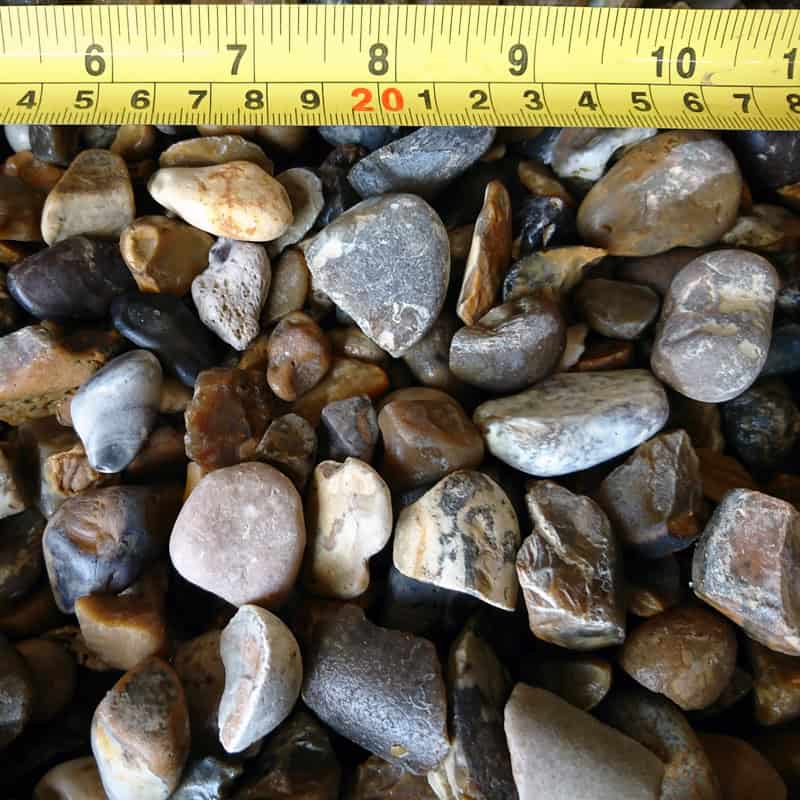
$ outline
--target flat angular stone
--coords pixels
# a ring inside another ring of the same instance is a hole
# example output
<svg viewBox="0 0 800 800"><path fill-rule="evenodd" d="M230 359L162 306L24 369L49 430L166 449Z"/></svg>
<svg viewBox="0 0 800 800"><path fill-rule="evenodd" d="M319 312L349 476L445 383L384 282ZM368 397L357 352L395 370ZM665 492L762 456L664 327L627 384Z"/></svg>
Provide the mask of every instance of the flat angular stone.
<svg viewBox="0 0 800 800"><path fill-rule="evenodd" d="M346 796L347 800L437 800L437 796L431 788L426 777L413 774L376 756L371 756L357 767L350 792Z"/></svg>
<svg viewBox="0 0 800 800"><path fill-rule="evenodd" d="M520 394L483 403L473 414L474 423L481 429L490 452L502 461L523 472L543 477L567 474L602 463L636 446L659 431L667 420L669 409L664 388L645 370L626 370L617 372L561 373L550 377Z"/></svg>
<svg viewBox="0 0 800 800"><path fill-rule="evenodd" d="M395 357L401 356L427 332L442 309L449 280L449 245L445 229L436 213L424 200L413 195L393 194L365 200L338 217L313 239L304 253L316 288L326 293L334 303L352 317L358 326L381 347ZM390 271L384 267L389 262L394 266Z"/></svg>
<svg viewBox="0 0 800 800"><path fill-rule="evenodd" d="M182 775L180 784L175 792L171 796L171 800L225 800L232 797L235 790L235 786L243 771L243 766L236 762L227 762L213 756L207 756L201 759L189 762Z"/></svg>
<svg viewBox="0 0 800 800"><path fill-rule="evenodd" d="M167 368L187 386L193 386L199 372L215 365L219 359L218 353L219 343L178 297L163 294L147 295L130 293L119 297L112 303L111 314L114 326L123 336L137 346L153 351Z"/></svg>
<svg viewBox="0 0 800 800"><path fill-rule="evenodd" d="M396 523L393 551L393 566L409 577L476 596L494 606L511 611L516 607L518 588L513 561L520 543L519 525L512 505L504 491L488 476L476 471L459 470L445 477L424 495L401 512Z"/></svg>
<svg viewBox="0 0 800 800"><path fill-rule="evenodd" d="M416 774L423 774L437 765L448 752L445 689L435 648L426 640L375 626L365 618L363 611L354 605L345 605L335 613L323 619L315 630L314 639L306 656L303 700L319 718L337 732L375 754Z"/></svg>
<svg viewBox="0 0 800 800"><path fill-rule="evenodd" d="M28 313L40 319L60 320L65 319L88 320L105 318L114 297L135 287L122 259L116 243L76 235L27 257L9 271L7 279L9 293Z"/></svg>
<svg viewBox="0 0 800 800"><path fill-rule="evenodd" d="M657 254L678 246L700 247L715 243L735 223L743 181L732 153L720 139L708 132L673 131L655 136L629 150L590 191L581 204L577 217L578 230L585 241L604 248L614 255L641 256Z"/></svg>
<svg viewBox="0 0 800 800"><path fill-rule="evenodd" d="M35 700L33 677L25 660L15 647L8 642L4 636L0 636L0 699L0 748L5 748L20 735L32 716Z"/></svg>
<svg viewBox="0 0 800 800"><path fill-rule="evenodd" d="M241 352L260 332L260 316L269 291L271 276L270 264L264 246L220 237L210 250L207 268L192 281L192 297L202 322L221 339Z"/></svg>
<svg viewBox="0 0 800 800"><path fill-rule="evenodd" d="M292 482L278 471L264 464L248 463L216 470L203 478L185 502L175 523L170 541L170 556L177 571L189 581L235 605L254 604L275 607L284 601L293 585L299 570L306 539L301 500Z"/></svg>
<svg viewBox="0 0 800 800"><path fill-rule="evenodd" d="M298 242L311 230L324 206L323 185L319 177L312 170L296 167L287 170L276 176L276 180L283 186L289 197L293 214L293 221L284 233L269 245L270 255L276 255L289 246Z"/></svg>
<svg viewBox="0 0 800 800"><path fill-rule="evenodd" d="M345 327L337 327L327 331L334 352L339 355L349 357L376 364L386 364L389 359L388 354L368 337L357 327L352 324Z"/></svg>
<svg viewBox="0 0 800 800"><path fill-rule="evenodd" d="M749 800L749 798L771 798L771 800L788 800L786 785L780 775L758 751L742 739L725 735L702 733L699 738L719 780L724 800Z"/></svg>
<svg viewBox="0 0 800 800"><path fill-rule="evenodd" d="M647 620L630 632L619 654L619 664L635 680L652 691L666 696L685 710L703 709L716 701L732 678L736 664L737 647L735 630L726 619L705 608L688 606L671 609Z"/></svg>
<svg viewBox="0 0 800 800"><path fill-rule="evenodd" d="M516 685L505 708L505 726L514 777L520 800L567 800L571 798L591 798L595 800L659 800L664 767L660 759L638 743L602 723L549 692L521 684Z"/></svg>
<svg viewBox="0 0 800 800"><path fill-rule="evenodd" d="M751 638L773 650L795 656L800 655L800 621L797 617L798 566L795 554L800 546L800 513L789 503L755 491L735 489L723 497L699 540L694 553L692 568L692 585L696 595L739 625Z"/></svg>
<svg viewBox="0 0 800 800"><path fill-rule="evenodd" d="M283 472L291 479L299 491L303 490L314 467L317 453L317 436L311 425L304 419L296 414L289 413L277 418L271 422L266 432L259 443L256 451L258 459L265 461Z"/></svg>
<svg viewBox="0 0 800 800"><path fill-rule="evenodd" d="M269 362L267 369L267 379L271 389L279 398L291 402L311 390L320 382L331 366L331 344L329 339L319 326L311 317L298 311L288 314L279 321L270 335L268 347Z"/></svg>
<svg viewBox="0 0 800 800"><path fill-rule="evenodd" d="M149 658L125 674L105 696L95 711L91 728L91 744L104 788L110 800L167 800L176 788L189 753L189 722L184 693L177 676L169 665L157 658Z"/></svg>
<svg viewBox="0 0 800 800"><path fill-rule="evenodd" d="M348 179L362 197L385 194L391 192L410 192L424 196L431 197L464 172L488 150L495 136L495 127L423 127L408 135L387 144L359 161L349 172Z"/></svg>
<svg viewBox="0 0 800 800"><path fill-rule="evenodd" d="M620 554L608 520L600 508L589 498L576 495L552 482L543 481L532 484L525 495L534 530L516 554L516 569L526 604L531 631L539 638L572 649L589 650L622 643L625 637L625 612L621 584L622 580Z"/></svg>
<svg viewBox="0 0 800 800"><path fill-rule="evenodd" d="M458 378L485 391L498 393L516 391L536 383L555 370L564 350L566 339L566 326L558 306L547 298L526 296L494 308L472 325L462 328L454 334L450 347L449 362L451 372Z"/></svg>
<svg viewBox="0 0 800 800"><path fill-rule="evenodd" d="M33 800L107 800L94 757L89 756L64 762L54 767L47 772L36 785L33 795Z"/></svg>
<svg viewBox="0 0 800 800"><path fill-rule="evenodd" d="M327 404L322 411L321 422L325 431L329 458L340 462L351 456L369 464L372 459L379 435L375 410L369 397L363 395Z"/></svg>
<svg viewBox="0 0 800 800"><path fill-rule="evenodd" d="M98 473L118 473L127 467L139 451L154 427L158 416L162 377L161 367L155 356L144 350L133 350L115 358L84 383L71 401L71 414L74 428L85 448L89 463Z"/></svg>
<svg viewBox="0 0 800 800"><path fill-rule="evenodd" d="M583 282L575 292L574 300L583 317L594 331L604 336L617 339L630 340L640 338L656 319L659 311L659 299L656 293L648 287L601 278L593 278Z"/></svg>
<svg viewBox="0 0 800 800"><path fill-rule="evenodd" d="M699 461L685 431L679 430L659 435L639 446L630 457L603 480L595 497L608 516L618 537L624 546L645 557L660 557L690 546L700 533L703 516L703 495Z"/></svg>
<svg viewBox="0 0 800 800"><path fill-rule="evenodd" d="M221 164L233 161L248 161L254 163L271 175L273 170L272 162L259 145L238 135L230 134L219 136L208 136L178 141L166 148L159 156L159 167L201 167Z"/></svg>
<svg viewBox="0 0 800 800"><path fill-rule="evenodd" d="M135 211L133 192L128 171L123 160L118 156L106 150L83 150L72 162L60 181L47 196L42 213L42 237L50 245L76 235L87 235L116 239L134 219Z"/></svg>
<svg viewBox="0 0 800 800"><path fill-rule="evenodd" d="M774 652L749 639L747 640L749 660L753 670L754 709L756 722L761 725L776 725L792 721L800 717L800 692L797 687L800 683L800 661L796 657Z"/></svg>
<svg viewBox="0 0 800 800"><path fill-rule="evenodd" d="M222 632L220 643L220 654L225 668L225 687L220 701L218 714L220 740L226 751L233 753L240 752L270 733L288 716L299 696L303 677L303 668L299 647L292 633L280 619L266 610L250 605L241 607Z"/></svg>
<svg viewBox="0 0 800 800"><path fill-rule="evenodd" d="M342 463L324 460L315 468L306 498L305 516L308 532L308 549L303 581L309 590L318 595L346 600L357 597L367 590L370 580L369 559L382 550L391 536L393 519L390 490L378 473L363 461L349 457Z"/></svg>
<svg viewBox="0 0 800 800"><path fill-rule="evenodd" d="M653 348L651 363L653 372L677 391L697 400L716 403L728 400L742 393L755 381L767 358L774 305L779 285L777 274L767 260L752 253L740 250L722 250L702 255L683 268L673 280L665 298Z"/></svg>
<svg viewBox="0 0 800 800"><path fill-rule="evenodd" d="M249 242L260 242L274 240L281 236L292 222L292 209L287 193L279 183L260 167L248 161L232 161L226 163L204 167L165 167L156 172L148 182L148 189L154 200L192 225L213 235Z"/></svg>

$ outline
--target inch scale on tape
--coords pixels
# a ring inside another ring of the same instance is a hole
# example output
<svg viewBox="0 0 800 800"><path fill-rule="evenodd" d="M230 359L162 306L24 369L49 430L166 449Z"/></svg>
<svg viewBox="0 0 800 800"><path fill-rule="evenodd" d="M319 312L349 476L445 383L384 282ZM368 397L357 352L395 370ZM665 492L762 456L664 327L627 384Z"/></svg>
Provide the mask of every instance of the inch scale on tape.
<svg viewBox="0 0 800 800"><path fill-rule="evenodd" d="M397 125L478 124L743 129L799 129L800 121L800 10L717 10L445 5L124 5L96 6L8 6L0 8L0 122L65 124L140 123L242 125L391 124Z"/></svg>

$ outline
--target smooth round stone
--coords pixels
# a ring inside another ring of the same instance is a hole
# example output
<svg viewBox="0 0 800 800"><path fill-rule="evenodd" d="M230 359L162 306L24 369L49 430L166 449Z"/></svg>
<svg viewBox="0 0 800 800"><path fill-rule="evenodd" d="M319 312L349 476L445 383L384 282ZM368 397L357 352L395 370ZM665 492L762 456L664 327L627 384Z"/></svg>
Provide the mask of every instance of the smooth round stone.
<svg viewBox="0 0 800 800"><path fill-rule="evenodd" d="M46 520L36 509L28 509L0 521L0 603L6 604L19 599L27 594L34 587L43 571L42 538Z"/></svg>
<svg viewBox="0 0 800 800"><path fill-rule="evenodd" d="M159 167L201 167L221 164L233 161L247 161L252 162L271 174L273 167L272 163L259 145L234 134L218 136L208 136L178 141L166 148L159 156Z"/></svg>
<svg viewBox="0 0 800 800"><path fill-rule="evenodd" d="M656 293L647 287L603 278L595 278L584 281L573 294L576 305L583 317L594 331L606 337L627 340L632 340L641 337L657 318L659 307L659 299Z"/></svg>
<svg viewBox="0 0 800 800"><path fill-rule="evenodd" d="M45 639L29 639L17 643L16 648L27 664L34 686L34 703L31 718L34 723L48 722L63 712L71 702L75 694L77 679L77 666L74 658L65 647L53 641Z"/></svg>
<svg viewBox="0 0 800 800"><path fill-rule="evenodd" d="M31 150L30 131L31 126L26 124L10 124L4 126L4 132L6 140L11 148L16 152Z"/></svg>
<svg viewBox="0 0 800 800"><path fill-rule="evenodd" d="M45 563L56 603L63 613L73 613L75 601L80 597L97 592L118 593L129 587L139 576L144 568L164 550L168 533L177 512L179 497L171 490L156 489L140 486L114 486L86 491L65 500L50 519L44 532L43 545Z"/></svg>
<svg viewBox="0 0 800 800"><path fill-rule="evenodd" d="M36 785L33 794L33 800L107 800L94 757L89 756L64 762L54 767L47 772Z"/></svg>
<svg viewBox="0 0 800 800"><path fill-rule="evenodd" d="M293 221L286 231L269 245L270 255L276 255L289 246L298 242L311 230L324 206L323 185L321 180L313 171L303 168L292 168L277 175L276 179L285 189L290 200L293 213Z"/></svg>
<svg viewBox="0 0 800 800"><path fill-rule="evenodd" d="M703 250L696 248L678 247L666 252L653 255L627 259L620 259L621 263L617 265L615 274L618 279L625 282L647 286L662 296L666 294L675 275L690 262L702 254Z"/></svg>
<svg viewBox="0 0 800 800"><path fill-rule="evenodd" d="M157 358L146 350L133 350L113 359L90 378L73 397L70 405L73 427L83 443L90 465L100 473L116 473L126 468L136 456L156 424L158 415L162 381L162 370Z"/></svg>
<svg viewBox="0 0 800 800"><path fill-rule="evenodd" d="M577 239L575 212L572 206L559 197L528 196L515 208L514 227L518 232L520 256L527 256L537 251L562 245L569 245Z"/></svg>
<svg viewBox="0 0 800 800"><path fill-rule="evenodd" d="M104 788L109 800L167 800L176 788L189 753L190 734L188 714L183 690L176 674L170 666L158 658L149 658L125 674L105 696L95 710L91 727L91 744Z"/></svg>
<svg viewBox="0 0 800 800"><path fill-rule="evenodd" d="M774 189L800 181L800 138L795 131L769 131L750 130L738 132L730 132L729 138L747 177L755 183Z"/></svg>
<svg viewBox="0 0 800 800"><path fill-rule="evenodd" d="M673 280L664 302L651 357L652 368L656 375L677 391L695 400L717 403L732 399L743 392L755 381L767 358L774 305L780 280L771 264L760 256L741 250L722 250L702 255L683 268Z"/></svg>
<svg viewBox="0 0 800 800"><path fill-rule="evenodd" d="M304 702L323 722L341 735L373 753L416 774L424 774L439 764L448 751L445 688L436 651L432 643L424 639L373 625L355 605L344 605L336 612L323 618L315 629L313 641L305 659L305 676L302 694Z"/></svg>
<svg viewBox="0 0 800 800"><path fill-rule="evenodd" d="M269 291L271 276L270 262L263 246L220 237L210 250L207 268L192 281L192 297L201 321L222 340L239 351L244 350L260 332L260 316Z"/></svg>
<svg viewBox="0 0 800 800"><path fill-rule="evenodd" d="M756 722L760 725L770 726L790 722L800 717L800 664L796 657L774 652L748 639L747 644L749 660L753 673L754 710Z"/></svg>
<svg viewBox="0 0 800 800"><path fill-rule="evenodd" d="M770 798L770 800L788 800L786 785L780 775L764 756L742 739L725 735L702 733L699 737L704 750L720 782L722 797L726 800L752 800L756 798Z"/></svg>
<svg viewBox="0 0 800 800"><path fill-rule="evenodd" d="M454 334L450 347L449 361L450 371L460 380L490 392L503 392L516 391L536 383L553 371L559 362L565 346L566 337L564 320L556 303L541 297L527 296L492 309L473 325L462 328Z"/></svg>
<svg viewBox="0 0 800 800"><path fill-rule="evenodd" d="M47 196L42 212L41 225L43 238L49 245L80 234L116 239L134 219L135 209L132 185L126 165L120 157L106 150L91 149L82 151L73 160L62 178Z"/></svg>
<svg viewBox="0 0 800 800"><path fill-rule="evenodd" d="M237 762L227 762L213 756L208 756L188 763L182 775L180 784L176 790L171 796L170 800L226 800L233 795L236 785L243 771L243 765Z"/></svg>
<svg viewBox="0 0 800 800"><path fill-rule="evenodd" d="M664 767L659 758L637 742L607 726L548 691L518 683L505 707L505 731L511 756L513 774L520 800L568 800L572 798L590 798L594 800L659 800Z"/></svg>
<svg viewBox="0 0 800 800"><path fill-rule="evenodd" d="M584 711L588 711L597 706L606 696L611 688L613 674L612 665L605 659L595 656L571 656L567 658L556 658L535 662L533 670L533 676L537 684L561 697L572 705Z"/></svg>
<svg viewBox="0 0 800 800"><path fill-rule="evenodd" d="M716 242L735 224L743 182L733 154L719 138L708 132L674 131L658 135L630 149L588 193L580 206L577 219L578 232L585 241L608 250L613 255L644 256L663 252L678 246L702 247Z"/></svg>
<svg viewBox="0 0 800 800"><path fill-rule="evenodd" d="M650 690L666 696L685 710L703 709L716 701L732 678L736 663L737 644L735 628L721 616L705 608L688 606L671 609L645 621L629 633L619 655L619 664L631 677Z"/></svg>
<svg viewBox="0 0 800 800"><path fill-rule="evenodd" d="M393 192L409 192L430 198L464 172L490 148L495 136L495 127L423 127L406 136L389 143L362 159L352 167L348 175L349 182L363 198Z"/></svg>
<svg viewBox="0 0 800 800"><path fill-rule="evenodd" d="M294 486L286 476L266 464L248 463L215 470L204 477L185 502L175 523L170 541L170 556L177 571L187 580L235 605L253 604L275 607L285 600L297 577L306 541L306 535L301 500Z"/></svg>
<svg viewBox="0 0 800 800"><path fill-rule="evenodd" d="M794 323L789 323L778 326L773 329L769 352L765 364L759 377L768 377L780 375L786 375L800 371L800 324Z"/></svg>
<svg viewBox="0 0 800 800"><path fill-rule="evenodd" d="M650 373L643 370L623 370L615 372L563 373L552 376L523 393L481 404L472 417L483 434L490 452L502 461L525 473L542 477L569 474L604 462L631 449L659 431L667 421L669 411L666 392Z"/></svg>
<svg viewBox="0 0 800 800"><path fill-rule="evenodd" d="M416 380L424 386L442 390L452 394L463 388L460 382L451 372L449 366L449 355L452 338L460 326L459 320L447 311L443 311L426 334L404 354L403 360Z"/></svg>
<svg viewBox="0 0 800 800"><path fill-rule="evenodd" d="M506 493L488 476L476 471L459 470L445 477L419 499L401 511L396 524L393 551L393 565L406 576L444 588L473 595L496 607L511 611L516 607L518 587L513 560L521 540L516 514Z"/></svg>
<svg viewBox="0 0 800 800"><path fill-rule="evenodd" d="M339 125L335 126L319 126L318 131L325 141L332 146L347 145L357 145L370 150L374 150L386 144L396 137L401 128L392 126L352 126Z"/></svg>
<svg viewBox="0 0 800 800"><path fill-rule="evenodd" d="M726 441L748 468L756 472L779 469L790 458L800 433L800 413L786 384L778 378L757 384L733 399L722 405L722 416L724 424Z"/></svg>
<svg viewBox="0 0 800 800"><path fill-rule="evenodd" d="M286 314L302 309L310 290L310 276L303 253L299 248L290 248L282 253L276 263L272 265L272 276L269 292L262 312L261 323L265 328L281 319Z"/></svg>
<svg viewBox="0 0 800 800"><path fill-rule="evenodd" d="M154 200L192 225L213 235L248 242L262 242L277 239L286 231L293 219L291 204L283 186L257 165L247 161L234 161L206 167L165 167L156 172L148 183L148 189Z"/></svg>
<svg viewBox="0 0 800 800"><path fill-rule="evenodd" d="M318 234L306 248L306 259L316 289L324 292L339 307L346 312L369 337L394 357L399 357L424 336L436 319L443 305L450 275L449 244L446 231L438 216L424 200L413 195L393 194L365 200L341 215Z"/></svg>
<svg viewBox="0 0 800 800"><path fill-rule="evenodd" d="M37 318L55 320L66 319L91 320L105 317L114 297L136 287L122 259L116 243L76 236L65 240L29 256L10 269L7 278L8 290L15 301L29 313Z"/></svg>
<svg viewBox="0 0 800 800"><path fill-rule="evenodd" d="M5 748L20 735L32 716L36 701L34 680L27 663L21 654L8 642L4 636L0 635L0 748Z"/></svg>
<svg viewBox="0 0 800 800"><path fill-rule="evenodd" d="M566 128L561 130L554 143L550 163L555 173L560 177L588 181L595 181L601 178L609 161L618 150L641 142L657 134L657 129L649 128L627 128L609 129L587 128Z"/></svg>
<svg viewBox="0 0 800 800"><path fill-rule="evenodd" d="M550 481L534 482L525 495L533 530L516 555L516 571L524 597L531 631L539 638L573 650L591 650L622 643L625 637L625 611L622 590L622 573L621 556L608 519L596 503L587 497L578 496Z"/></svg>
<svg viewBox="0 0 800 800"><path fill-rule="evenodd" d="M290 402L305 394L320 382L331 366L331 344L329 339L314 320L300 311L290 313L281 319L270 334L268 349L269 357L267 377L270 387L279 398Z"/></svg>
<svg viewBox="0 0 800 800"><path fill-rule="evenodd" d="M137 346L155 352L169 370L185 384L191 388L200 372L213 366L218 362L218 342L179 298L169 295L148 295L130 293L117 298L112 304L111 315L114 326L123 336Z"/></svg>
<svg viewBox="0 0 800 800"><path fill-rule="evenodd" d="M288 716L299 696L303 677L303 666L299 647L291 631L278 617L257 606L245 605L240 608L222 632L220 640L220 652L225 672L225 687L220 701L218 720L221 743L228 753L239 753L272 731Z"/></svg>
<svg viewBox="0 0 800 800"><path fill-rule="evenodd" d="M384 448L381 473L393 488L401 489L418 487L437 480L452 471L477 467L483 461L484 445L482 437L456 400L439 390L420 387L412 387L393 392L384 401L378 416L378 424L383 438Z"/></svg>

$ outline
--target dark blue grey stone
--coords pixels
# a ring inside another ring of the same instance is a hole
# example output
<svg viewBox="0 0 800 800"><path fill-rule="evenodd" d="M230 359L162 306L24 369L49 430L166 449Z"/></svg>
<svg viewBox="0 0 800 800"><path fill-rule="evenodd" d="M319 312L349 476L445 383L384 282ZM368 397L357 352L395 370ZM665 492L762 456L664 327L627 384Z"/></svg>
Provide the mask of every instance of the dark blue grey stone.
<svg viewBox="0 0 800 800"><path fill-rule="evenodd" d="M766 377L791 374L800 370L800 324L790 323L773 329L772 339L766 362L760 377Z"/></svg>
<svg viewBox="0 0 800 800"><path fill-rule="evenodd" d="M777 188L800 181L800 133L793 131L764 131L752 130L730 133L729 140L747 180L757 186L765 186L769 188Z"/></svg>
<svg viewBox="0 0 800 800"><path fill-rule="evenodd" d="M402 129L394 126L319 126L318 131L325 141L334 146L341 145L359 145L371 151L383 146L397 137Z"/></svg>

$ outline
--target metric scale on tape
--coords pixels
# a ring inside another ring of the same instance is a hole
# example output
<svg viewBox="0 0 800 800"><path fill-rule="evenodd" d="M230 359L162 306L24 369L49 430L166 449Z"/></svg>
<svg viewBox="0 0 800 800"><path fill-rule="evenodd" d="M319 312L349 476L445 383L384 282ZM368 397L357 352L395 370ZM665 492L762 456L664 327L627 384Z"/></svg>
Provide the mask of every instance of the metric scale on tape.
<svg viewBox="0 0 800 800"><path fill-rule="evenodd" d="M736 129L800 129L800 10L710 10L460 5L106 5L100 6L9 6L0 8L0 115L3 123L93 124L134 123L244 125L390 124L397 125L481 124Z"/></svg>

